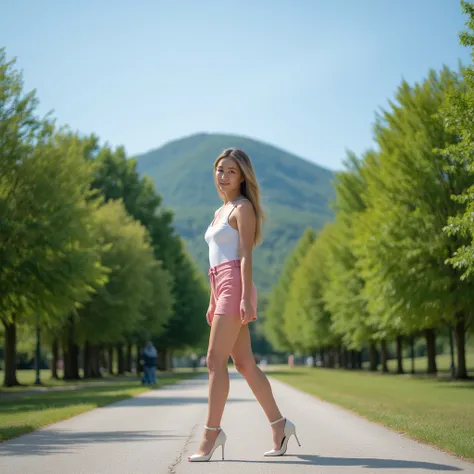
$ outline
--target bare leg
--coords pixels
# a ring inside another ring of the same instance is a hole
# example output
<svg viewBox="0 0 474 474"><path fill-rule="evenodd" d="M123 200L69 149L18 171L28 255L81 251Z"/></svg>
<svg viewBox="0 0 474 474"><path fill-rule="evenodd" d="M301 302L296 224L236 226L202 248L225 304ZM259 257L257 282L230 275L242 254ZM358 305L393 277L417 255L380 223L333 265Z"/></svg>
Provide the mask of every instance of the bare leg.
<svg viewBox="0 0 474 474"><path fill-rule="evenodd" d="M248 384L264 411L269 421L272 422L282 417L281 413L274 398L270 384L267 377L256 364L251 347L250 337L248 325L243 325L232 350L231 355L237 370L244 376ZM274 449L279 449L284 436L284 421L272 425Z"/></svg>
<svg viewBox="0 0 474 474"><path fill-rule="evenodd" d="M214 317L211 328L209 345L207 357L207 365L209 373L209 395L208 414L206 424L209 427L219 427L220 425L229 390L228 363L230 352L239 334L241 324L238 318L230 316L214 315ZM197 454L205 455L210 452L220 431L214 431L204 430L204 434Z"/></svg>

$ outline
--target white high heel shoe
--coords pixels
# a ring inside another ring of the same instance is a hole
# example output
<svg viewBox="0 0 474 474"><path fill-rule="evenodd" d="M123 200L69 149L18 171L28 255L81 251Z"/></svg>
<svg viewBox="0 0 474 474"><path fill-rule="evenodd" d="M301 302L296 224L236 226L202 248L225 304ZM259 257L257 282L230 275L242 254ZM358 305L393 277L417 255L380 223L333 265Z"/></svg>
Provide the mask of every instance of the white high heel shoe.
<svg viewBox="0 0 474 474"><path fill-rule="evenodd" d="M222 446L222 460L224 460L224 448L227 437L223 430L219 427L215 428L212 428L205 426L205 429L211 431L220 431L215 441L214 445L211 449L209 453L205 455L195 454L188 457L188 462L205 462L210 460L215 450L218 446Z"/></svg>
<svg viewBox="0 0 474 474"><path fill-rule="evenodd" d="M296 429L294 424L290 420L283 418L281 418L269 424L273 425L285 419L284 436L280 447L278 450L273 449L264 453L264 456L281 456L285 454L287 450L288 441L292 434L294 436L299 446L301 447L301 445L296 434Z"/></svg>

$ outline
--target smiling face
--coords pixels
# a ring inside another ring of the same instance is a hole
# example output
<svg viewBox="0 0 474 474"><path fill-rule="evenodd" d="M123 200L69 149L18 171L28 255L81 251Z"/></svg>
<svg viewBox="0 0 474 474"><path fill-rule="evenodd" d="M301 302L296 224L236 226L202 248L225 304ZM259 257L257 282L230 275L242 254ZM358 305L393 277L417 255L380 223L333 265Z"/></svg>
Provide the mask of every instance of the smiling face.
<svg viewBox="0 0 474 474"><path fill-rule="evenodd" d="M221 159L217 164L215 170L215 183L218 190L229 199L231 200L240 195L241 184L244 180L242 173L237 163L234 159L226 157Z"/></svg>

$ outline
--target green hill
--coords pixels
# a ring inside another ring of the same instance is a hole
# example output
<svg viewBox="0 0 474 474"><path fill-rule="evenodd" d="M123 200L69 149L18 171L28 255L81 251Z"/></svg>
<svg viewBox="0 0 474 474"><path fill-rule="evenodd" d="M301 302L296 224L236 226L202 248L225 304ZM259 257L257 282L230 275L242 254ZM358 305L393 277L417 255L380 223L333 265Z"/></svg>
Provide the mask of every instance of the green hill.
<svg viewBox="0 0 474 474"><path fill-rule="evenodd" d="M213 180L213 162L223 149L235 146L243 149L251 158L261 186L262 201L266 215L263 244L256 249L254 255L254 279L260 290L268 291L275 282L283 260L296 243L306 227L320 228L332 215L327 202L335 195L332 184L333 172L275 147L252 139L238 136L201 133L170 142L162 147L137 156L138 171L149 176L155 181L158 192L163 196L165 206L174 210L176 231L187 241L187 248L202 270L207 273L208 265L207 245L204 239L204 232L212 219L214 210L221 205Z"/></svg>

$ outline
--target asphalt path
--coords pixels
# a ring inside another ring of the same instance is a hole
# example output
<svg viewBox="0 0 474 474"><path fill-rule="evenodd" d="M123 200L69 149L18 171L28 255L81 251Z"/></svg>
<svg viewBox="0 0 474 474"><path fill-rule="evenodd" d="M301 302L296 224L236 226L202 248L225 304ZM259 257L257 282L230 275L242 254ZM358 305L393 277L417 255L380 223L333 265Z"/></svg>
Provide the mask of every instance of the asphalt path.
<svg viewBox="0 0 474 474"><path fill-rule="evenodd" d="M401 435L271 378L272 387L283 414L295 423L301 447L291 438L286 456L266 459L262 453L272 448L271 429L260 406L255 400L245 381L238 373L231 371L231 389L221 425L228 436L223 462L220 447L215 452L211 462L189 463L187 457L198 449L207 410L207 375L143 393L136 397L96 409L0 444L0 474L130 474L233 473L246 474L279 473L331 473L346 474L365 473L410 474L458 472L474 474L474 465Z"/></svg>

